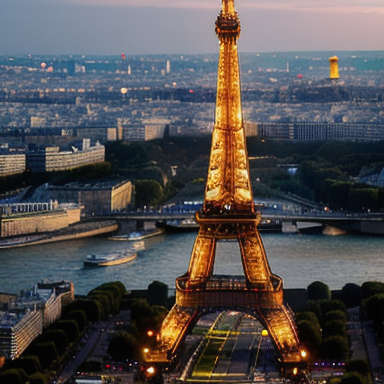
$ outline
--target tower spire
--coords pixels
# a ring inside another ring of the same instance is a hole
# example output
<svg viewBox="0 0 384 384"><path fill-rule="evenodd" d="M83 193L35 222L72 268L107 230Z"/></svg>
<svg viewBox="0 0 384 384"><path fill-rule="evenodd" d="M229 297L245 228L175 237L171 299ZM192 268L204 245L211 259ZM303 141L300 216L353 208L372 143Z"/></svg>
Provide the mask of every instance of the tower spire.
<svg viewBox="0 0 384 384"><path fill-rule="evenodd" d="M241 102L240 76L239 69L237 41L241 31L240 22L232 0L222 0L222 7L216 21L215 28L220 44L214 131L213 132L210 161L205 196L204 213L223 211L234 213L245 212L249 213L254 211L252 189L250 179L248 159L245 142Z"/></svg>

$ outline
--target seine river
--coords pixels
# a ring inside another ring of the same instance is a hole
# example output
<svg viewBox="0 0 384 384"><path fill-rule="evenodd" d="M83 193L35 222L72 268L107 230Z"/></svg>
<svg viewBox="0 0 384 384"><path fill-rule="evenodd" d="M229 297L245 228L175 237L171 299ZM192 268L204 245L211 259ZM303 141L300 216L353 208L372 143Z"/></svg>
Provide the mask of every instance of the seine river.
<svg viewBox="0 0 384 384"><path fill-rule="evenodd" d="M0 250L0 292L8 292L17 293L21 290L29 289L35 284L43 279L56 280L66 279L74 282L76 294L85 294L103 282L120 281L129 289L145 289L152 281L157 280L168 284L171 289L175 286L175 278L187 272L196 232L183 234L161 235L144 240L145 248L132 263L101 268L83 267L83 262L88 254L114 250L121 250L132 246L131 242L109 240L105 237L91 238L3 250ZM349 282L360 284L366 281L384 281L384 237L352 235L336 236L287 234L281 233L275 234L269 233L262 236L270 265L273 272L283 277L285 288L305 288L314 281L319 280L329 285L330 289L339 289ZM216 255L215 274L242 274L241 264L237 242L219 243Z"/></svg>

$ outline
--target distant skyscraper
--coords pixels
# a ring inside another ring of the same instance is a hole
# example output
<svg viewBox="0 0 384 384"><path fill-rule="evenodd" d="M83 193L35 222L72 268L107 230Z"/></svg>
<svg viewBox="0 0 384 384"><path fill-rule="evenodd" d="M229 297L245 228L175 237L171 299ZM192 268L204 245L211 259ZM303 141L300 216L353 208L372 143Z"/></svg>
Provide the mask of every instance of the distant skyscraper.
<svg viewBox="0 0 384 384"><path fill-rule="evenodd" d="M166 65L166 73L169 74L171 69L170 66L170 62L171 61L167 60Z"/></svg>
<svg viewBox="0 0 384 384"><path fill-rule="evenodd" d="M329 58L330 64L330 79L339 79L338 61L338 59L336 56L332 56L334 57Z"/></svg>

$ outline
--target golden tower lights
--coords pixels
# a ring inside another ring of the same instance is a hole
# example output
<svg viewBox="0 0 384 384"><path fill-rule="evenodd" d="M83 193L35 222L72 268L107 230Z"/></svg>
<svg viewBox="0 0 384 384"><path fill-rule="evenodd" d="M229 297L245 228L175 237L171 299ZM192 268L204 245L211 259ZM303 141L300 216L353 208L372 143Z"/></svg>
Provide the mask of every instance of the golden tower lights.
<svg viewBox="0 0 384 384"><path fill-rule="evenodd" d="M330 79L339 79L338 61L338 57L336 56L332 56L334 57L329 58L330 66Z"/></svg>
<svg viewBox="0 0 384 384"><path fill-rule="evenodd" d="M234 0L222 0L222 6L215 25L215 30L220 42L215 119L206 187L204 205L195 217L200 227L192 252L188 272L176 279L176 303L168 314L161 327L158 348L146 354L146 362L166 362L171 360L185 336L203 313L228 309L238 310L249 314L261 322L267 330L275 346L282 364L288 370L292 370L303 362L293 315L283 302L283 283L280 277L272 273L258 229L260 215L255 211L249 165L242 114L237 41L240 34L240 22L234 7ZM217 275L213 274L217 243L226 240L237 241L244 274L239 276Z"/></svg>

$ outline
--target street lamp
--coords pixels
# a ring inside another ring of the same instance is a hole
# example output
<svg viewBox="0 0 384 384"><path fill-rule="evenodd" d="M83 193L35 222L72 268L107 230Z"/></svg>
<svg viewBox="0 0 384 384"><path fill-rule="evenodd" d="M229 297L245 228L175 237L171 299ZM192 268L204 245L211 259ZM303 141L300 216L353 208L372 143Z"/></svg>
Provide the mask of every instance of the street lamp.
<svg viewBox="0 0 384 384"><path fill-rule="evenodd" d="M269 335L268 330L264 329L261 332L261 336L259 341L256 355L255 360L254 367L254 371L255 373L256 369L258 359L260 352L261 346L263 339L267 337Z"/></svg>

